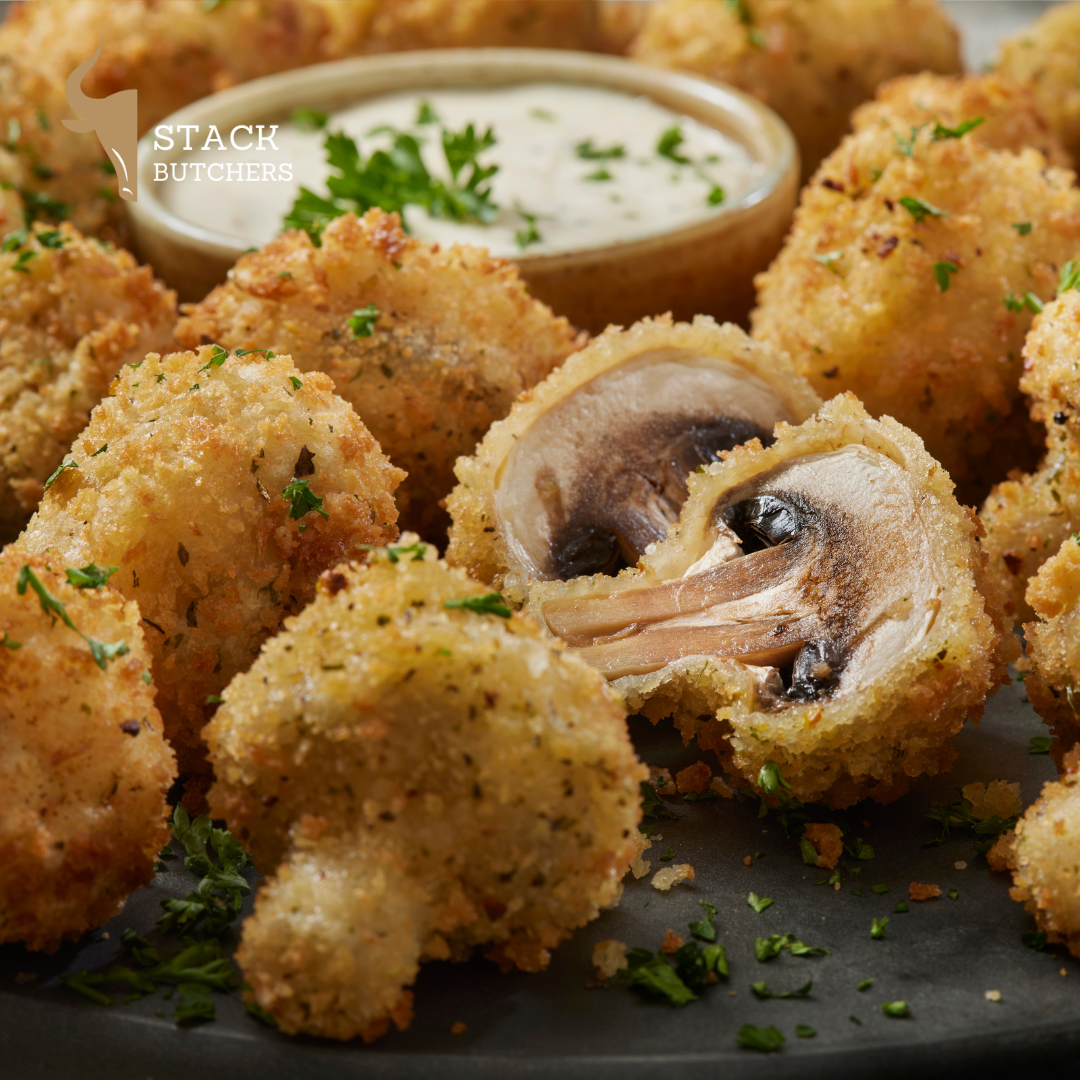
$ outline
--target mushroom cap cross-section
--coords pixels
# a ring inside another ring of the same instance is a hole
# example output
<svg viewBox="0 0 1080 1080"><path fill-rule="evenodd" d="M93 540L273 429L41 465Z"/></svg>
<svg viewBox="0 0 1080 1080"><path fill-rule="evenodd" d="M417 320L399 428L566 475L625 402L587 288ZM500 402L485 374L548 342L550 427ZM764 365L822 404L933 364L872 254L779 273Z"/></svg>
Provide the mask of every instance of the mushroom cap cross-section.
<svg viewBox="0 0 1080 1080"><path fill-rule="evenodd" d="M951 495L951 481L911 432L889 419L873 422L852 395L842 395L801 426L780 425L771 448L750 443L689 479L690 494L676 529L641 560L640 569L532 586L527 610L618 686L630 706L655 720L671 714L684 735L718 751L728 768L752 781L767 761L776 761L798 798L846 805L867 794L884 802L904 792L911 777L946 767L954 756L950 740L968 715L978 716L987 693L1005 678L1004 665L1016 650L995 591L984 600L985 559L976 542L975 523Z"/></svg>
<svg viewBox="0 0 1080 1080"><path fill-rule="evenodd" d="M700 317L692 324L675 324L667 317L638 323L628 331L611 328L518 401L506 421L494 425L473 458L460 458L456 471L461 482L447 502L454 520L448 558L520 601L532 580L567 580L588 573L612 573L637 561L650 545L665 539L687 496L686 477L734 447L755 438L767 445L777 422L804 420L821 403L783 355L755 345L737 328Z"/></svg>

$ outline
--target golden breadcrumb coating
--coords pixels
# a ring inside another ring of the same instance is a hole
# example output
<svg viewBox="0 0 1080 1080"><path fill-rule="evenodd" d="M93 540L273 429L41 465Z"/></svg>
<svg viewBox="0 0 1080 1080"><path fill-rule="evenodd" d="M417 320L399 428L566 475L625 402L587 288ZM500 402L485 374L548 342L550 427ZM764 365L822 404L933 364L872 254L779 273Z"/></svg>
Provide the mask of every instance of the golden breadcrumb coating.
<svg viewBox="0 0 1080 1080"><path fill-rule="evenodd" d="M619 898L622 878L638 847L639 783L647 777L630 744L623 709L598 673L567 653L523 615L484 609L484 588L442 563L413 534L402 547L372 554L370 566L342 564L321 577L316 600L269 642L249 672L234 679L206 733L217 779L209 800L268 875L236 953L253 1000L273 1016L281 1030L343 1039L381 1036L392 1019L403 1029L411 1018L411 984L423 959L463 959L480 944L505 969L542 970L552 948Z"/></svg>
<svg viewBox="0 0 1080 1080"><path fill-rule="evenodd" d="M0 943L22 941L28 948L50 952L117 914L130 892L152 880L154 860L168 839L166 794L176 776L175 757L165 741L149 675L151 657L145 643L138 607L110 588L79 588L69 583L56 557L28 556L8 546L0 555L0 898ZM96 660L87 638L103 649Z"/></svg>
<svg viewBox="0 0 1080 1080"><path fill-rule="evenodd" d="M963 125L978 121L968 129L973 140L992 149L1017 151L1030 147L1040 151L1051 165L1069 168L1074 163L1057 134L1044 117L1029 86L995 74L946 76L925 72L891 79L879 87L874 99L858 107L851 116L853 130L876 126L910 136L910 127L929 125L931 137L948 138L948 132L959 132Z"/></svg>
<svg viewBox="0 0 1080 1080"><path fill-rule="evenodd" d="M627 330L612 326L571 357L538 385L520 396L505 419L494 423L472 457L459 457L455 470L459 482L446 502L453 521L446 558L451 565L463 566L474 577L506 593L517 604L525 598L530 578L524 561L516 550L520 542L500 511L500 483L507 481L513 449L533 425L578 393L596 398L595 380L643 356L712 357L725 361L775 399L777 414L797 423L807 419L822 403L804 379L797 375L788 356L748 338L742 330L731 324L719 326L708 316L697 316L692 324L675 322L668 315L640 321ZM590 409L597 431L570 430L561 434L589 459L593 452L617 455L624 449L619 437L641 444L649 435L633 426L626 430L602 430L602 414L595 405ZM687 428L697 419L692 411L697 401L678 401L678 407L685 411ZM593 434L599 446L593 447L586 439ZM658 413L652 419L656 425L665 418ZM586 460L582 466L591 469L593 462Z"/></svg>
<svg viewBox="0 0 1080 1080"><path fill-rule="evenodd" d="M358 50L366 53L438 48L525 47L591 50L600 48L603 40L598 5L594 0L380 0Z"/></svg>
<svg viewBox="0 0 1080 1080"><path fill-rule="evenodd" d="M6 253L0 253L0 538L14 539L38 505L45 485L122 366L139 360L149 351L170 347L177 299L127 252L84 238L68 223L54 229L38 224Z"/></svg>
<svg viewBox="0 0 1080 1080"><path fill-rule="evenodd" d="M1025 342L1023 353L1024 369L1019 388L1030 397L1032 419L1045 425L1046 453L1037 470L1024 476L1018 473L993 488L980 513L988 534L983 545L990 555L992 569L1004 587L1019 621L1033 619L1034 611L1023 595L1030 579L1080 525L1080 373L1076 359L1080 352L1080 292L1072 288L1062 293L1037 316Z"/></svg>
<svg viewBox="0 0 1080 1080"><path fill-rule="evenodd" d="M1080 53L1080 3L1057 3L1049 6L1041 16L1013 37L1000 44L995 71L1008 78L1029 84L1041 110L1068 150L1076 158L1080 153L1080 88L1077 84L1077 64Z"/></svg>
<svg viewBox="0 0 1080 1080"><path fill-rule="evenodd" d="M1024 625L1028 658L1032 666L1024 681L1034 709L1051 727L1056 738L1051 746L1051 752L1060 770L1064 753L1080 741L1080 591L1080 542L1074 536L1064 539L1057 553L1046 561L1028 583L1026 599L1034 613L1035 620Z"/></svg>
<svg viewBox="0 0 1080 1080"><path fill-rule="evenodd" d="M253 662L262 643L313 597L317 575L341 559L355 556L363 545L391 542L398 535L393 490L401 478L349 405L335 395L329 379L315 372L301 376L288 356L236 355L207 347L194 352L148 356L137 366L126 366L108 398L100 403L67 460L77 463L57 476L19 542L20 549L44 553L69 565L116 566L115 586L140 605L167 735L178 754L182 775L205 771L200 730L214 708L206 701ZM298 495L294 501L282 495L287 487Z"/></svg>
<svg viewBox="0 0 1080 1080"><path fill-rule="evenodd" d="M176 336L189 349L209 340L230 348L267 348L292 354L301 369L329 373L339 394L354 407L392 461L409 474L398 495L402 526L442 544L447 518L439 503L454 486L453 465L459 455L471 453L491 424L506 415L517 393L536 384L580 344L572 326L530 296L514 265L473 247L428 245L403 233L398 216L373 209L360 218L349 213L329 223L317 248L303 231L286 232L257 252L242 257L225 282L199 304L185 307ZM348 324L354 312L373 304L379 315L369 336L355 336Z"/></svg>
<svg viewBox="0 0 1080 1080"><path fill-rule="evenodd" d="M851 394L843 394L798 428L779 423L771 448L752 440L689 478L690 494L677 527L633 569L614 577L533 584L526 609L612 677L628 706L655 721L672 715L684 738L719 753L726 769L755 783L767 761L776 762L796 798L842 807L868 796L885 803L904 793L914 777L947 769L956 755L951 741L966 719L981 716L985 696L1007 680L1006 664L1020 653L977 541L979 519L956 502L948 476L915 435L888 417L874 422ZM769 534L774 525L785 526L773 541L744 555L737 545Z"/></svg>
<svg viewBox="0 0 1080 1080"><path fill-rule="evenodd" d="M978 143L977 128L961 137L936 139L930 124L915 132L884 109L864 112L869 123L844 140L805 189L786 245L767 272L758 276L758 306L751 316L754 336L790 353L798 368L824 397L845 389L856 393L873 415L889 414L917 432L954 479L962 502L976 504L1010 469L1034 464L1037 429L1026 421L1019 391L1020 354L1035 309L1054 296L1060 269L1080 245L1080 195L1071 172L1050 167L1036 150L994 151Z"/></svg>
<svg viewBox="0 0 1080 1080"><path fill-rule="evenodd" d="M1045 783L1040 797L1017 824L1013 868L1014 887L1010 891L1011 896L1033 914L1040 929L1046 933L1048 942L1064 944L1074 956L1080 958L1080 747L1066 755L1061 781Z"/></svg>
<svg viewBox="0 0 1080 1080"><path fill-rule="evenodd" d="M691 72L731 84L754 95L775 110L791 127L800 149L805 179L847 132L851 109L872 96L880 82L906 72L930 71L948 74L962 71L957 33L936 0L741 0L737 3L720 3L713 0L664 0L651 6L642 29L629 53L642 62Z"/></svg>

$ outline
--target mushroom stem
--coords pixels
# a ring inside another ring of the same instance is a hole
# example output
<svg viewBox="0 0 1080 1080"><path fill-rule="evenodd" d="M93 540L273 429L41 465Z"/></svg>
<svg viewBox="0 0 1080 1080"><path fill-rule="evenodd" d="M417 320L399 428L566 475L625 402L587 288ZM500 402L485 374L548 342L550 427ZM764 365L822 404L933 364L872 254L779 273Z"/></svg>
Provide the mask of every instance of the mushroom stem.
<svg viewBox="0 0 1080 1080"><path fill-rule="evenodd" d="M568 598L549 601L542 606L542 614L552 632L574 646L587 644L599 638L614 635L630 627L652 624L743 599L777 586L789 578L801 565L809 562L808 546L814 541L812 533L804 533L789 542L757 551L710 568L689 578L679 578L651 587L585 598Z"/></svg>

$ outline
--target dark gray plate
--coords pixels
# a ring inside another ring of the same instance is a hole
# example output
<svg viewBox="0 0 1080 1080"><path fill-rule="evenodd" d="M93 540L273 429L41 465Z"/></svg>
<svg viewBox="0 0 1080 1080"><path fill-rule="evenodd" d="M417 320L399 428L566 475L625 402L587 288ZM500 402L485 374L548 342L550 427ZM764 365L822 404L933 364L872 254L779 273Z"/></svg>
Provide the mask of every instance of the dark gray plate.
<svg viewBox="0 0 1080 1080"><path fill-rule="evenodd" d="M122 928L150 929L162 895L183 895L195 880L181 870L164 873L105 928L48 959L11 946L0 949L0 1073L11 1080L71 1076L86 1080L190 1080L406 1077L647 1077L673 1066L701 1075L810 1077L932 1075L1073 1061L1080 1048L1080 963L1057 952L1034 952L1020 942L1033 920L1008 895L1008 878L991 873L969 834L956 834L940 847L924 847L936 828L924 815L932 801L952 798L958 786L974 780L1020 780L1026 805L1055 773L1048 757L1027 754L1029 737L1045 732L1017 683L990 701L983 723L960 735L961 755L951 775L920 780L909 795L888 807L861 804L839 817L878 852L857 877L844 874L841 890L814 884L828 874L805 865L773 814L759 821L756 802L746 799L695 803L669 800L681 820L662 824L652 861L671 844L677 861L694 865L697 879L664 894L642 881L628 883L622 903L558 949L547 973L502 975L486 960L426 965L417 984L415 1023L369 1047L287 1038L249 1018L236 997L217 997L218 1021L186 1031L155 1015L161 997L104 1009L59 985L58 974L107 963L117 952ZM592 945L608 937L656 950L668 927L685 934L688 920L699 918L701 897L717 904L719 939L727 946L732 976L683 1009L645 1003L622 987L590 988ZM679 768L696 759L666 728L635 718L631 725L641 755L652 764ZM754 937L787 932L831 952L822 958L780 957L762 965L754 960ZM743 1023L778 1026L788 1038L780 1053L763 1055L737 1047L734 1034ZM910 914L892 913L913 880L959 890L959 898L910 904ZM775 990L794 989L814 978L809 999L757 1001L748 984L763 979ZM886 1018L880 1004L899 999L910 1002L911 1018ZM776 901L759 916L746 903L750 890ZM871 919L891 917L884 940L869 938ZM795 1038L798 1022L814 1026L816 1039ZM449 1034L456 1020L467 1023L466 1034ZM1000 990L1000 1004L985 1000L986 990ZM875 981L866 993L855 989L867 977ZM874 883L889 886L887 895L869 891ZM741 859L760 851L750 868Z"/></svg>

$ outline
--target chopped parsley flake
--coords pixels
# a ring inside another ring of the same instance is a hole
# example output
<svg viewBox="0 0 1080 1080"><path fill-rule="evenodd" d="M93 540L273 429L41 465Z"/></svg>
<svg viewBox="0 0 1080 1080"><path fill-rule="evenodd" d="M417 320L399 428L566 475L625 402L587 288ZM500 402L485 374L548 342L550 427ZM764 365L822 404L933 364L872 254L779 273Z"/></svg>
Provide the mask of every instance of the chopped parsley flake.
<svg viewBox="0 0 1080 1080"><path fill-rule="evenodd" d="M596 147L591 138L578 143L575 147L576 156L583 160L608 160L621 159L625 157L625 147L618 143L606 148Z"/></svg>
<svg viewBox="0 0 1080 1080"><path fill-rule="evenodd" d="M879 895L886 894L889 890L889 886L882 884L878 884L871 886L871 891Z"/></svg>
<svg viewBox="0 0 1080 1080"><path fill-rule="evenodd" d="M537 107L530 109L529 114L532 118L548 122L556 122L557 116L549 110Z"/></svg>
<svg viewBox="0 0 1080 1080"><path fill-rule="evenodd" d="M893 136L896 144L898 152L904 156L913 157L917 138L919 133L924 125L919 125L911 128L909 137L905 138L894 131Z"/></svg>
<svg viewBox="0 0 1080 1080"><path fill-rule="evenodd" d="M3 637L0 641L0 645L10 650L14 651L21 648L21 643L11 639L6 631L4 631Z"/></svg>
<svg viewBox="0 0 1080 1080"><path fill-rule="evenodd" d="M639 829L647 835L651 826L645 822L661 820L678 820L678 815L667 806L652 784L646 781L642 781L639 786L642 799L642 811L643 821Z"/></svg>
<svg viewBox="0 0 1080 1080"><path fill-rule="evenodd" d="M818 263L838 276L842 276L840 269L835 265L844 255L843 249L825 253L813 253L811 257Z"/></svg>
<svg viewBox="0 0 1080 1080"><path fill-rule="evenodd" d="M110 577L117 572L118 567L112 566L107 568L98 567L93 562L81 568L67 568L65 572L68 582L78 588L83 589L89 588L100 589L108 583Z"/></svg>
<svg viewBox="0 0 1080 1080"><path fill-rule="evenodd" d="M659 856L659 861L664 862L671 862L675 857L673 846L669 845L665 854Z"/></svg>
<svg viewBox="0 0 1080 1080"><path fill-rule="evenodd" d="M107 452L109 444L105 443L96 451L89 456L94 457L98 456L101 454Z"/></svg>
<svg viewBox="0 0 1080 1080"><path fill-rule="evenodd" d="M910 909L906 901L902 900L897 903L897 904L893 910L896 913L909 913Z"/></svg>
<svg viewBox="0 0 1080 1080"><path fill-rule="evenodd" d="M873 986L873 979L866 979L859 983L856 989L859 992L864 992Z"/></svg>
<svg viewBox="0 0 1080 1080"><path fill-rule="evenodd" d="M36 237L38 241L43 247L54 250L63 248L66 241L64 234L58 230L48 230L37 233Z"/></svg>
<svg viewBox="0 0 1080 1080"><path fill-rule="evenodd" d="M17 591L20 596L25 594L29 586L37 595L43 612L55 620L58 616L63 623L76 633L89 645L94 660L102 670L106 670L108 661L127 654L130 650L126 642L105 643L89 637L78 629L68 614L65 605L48 591L28 564L24 564L19 573L17 580Z"/></svg>
<svg viewBox="0 0 1080 1080"><path fill-rule="evenodd" d="M970 829L977 837L975 848L977 853L984 853L990 849L1001 834L1014 830L1017 820L1015 815L1004 819L996 815L981 819L974 815L972 804L965 798L958 798L947 804L933 803L926 817L941 824L941 830L937 838L929 842L926 846L936 846L944 843L950 833L950 828L961 828Z"/></svg>
<svg viewBox="0 0 1080 1080"><path fill-rule="evenodd" d="M291 118L293 123L303 131L310 132L325 129L329 119L328 114L313 108L298 108L293 110Z"/></svg>
<svg viewBox="0 0 1080 1080"><path fill-rule="evenodd" d="M881 1009L884 1015L897 1018L910 1016L910 1008L906 1001L901 1000L882 1004Z"/></svg>
<svg viewBox="0 0 1080 1080"><path fill-rule="evenodd" d="M29 274L30 272L27 264L37 256L36 252L27 250L20 252L16 261L12 267L13 270L24 274Z"/></svg>
<svg viewBox="0 0 1080 1080"><path fill-rule="evenodd" d="M1059 278L1058 293L1062 293L1074 289L1080 289L1080 261L1074 260L1069 260L1063 267Z"/></svg>
<svg viewBox="0 0 1080 1080"><path fill-rule="evenodd" d="M957 139L985 122L985 117L978 117L963 122L955 128L944 127L940 122L936 122L931 135L932 141L939 141L949 139Z"/></svg>
<svg viewBox="0 0 1080 1080"><path fill-rule="evenodd" d="M234 353L237 358L262 353L267 361L274 359L276 355L273 351L266 349L237 349Z"/></svg>
<svg viewBox="0 0 1080 1080"><path fill-rule="evenodd" d="M213 350L210 360L197 371L197 375L214 367L221 367L229 355L229 351L215 344Z"/></svg>
<svg viewBox="0 0 1080 1080"><path fill-rule="evenodd" d="M439 116L431 105L427 100L422 99L419 103L416 120L415 122L417 126L423 126L442 123Z"/></svg>
<svg viewBox="0 0 1080 1080"><path fill-rule="evenodd" d="M772 991L765 982L756 982L751 984L751 990L754 996L762 1000L803 998L808 996L812 988L812 980L809 980L805 985L794 990L781 992Z"/></svg>
<svg viewBox="0 0 1080 1080"><path fill-rule="evenodd" d="M492 592L484 595L461 598L455 598L444 601L443 608L452 609L462 608L478 614L492 614L503 618L510 619L512 613L510 608L504 603L501 594L497 592Z"/></svg>
<svg viewBox="0 0 1080 1080"><path fill-rule="evenodd" d="M295 391L303 387L303 382L298 378L294 376L289 376L289 379Z"/></svg>
<svg viewBox="0 0 1080 1080"><path fill-rule="evenodd" d="M1026 306L1032 313L1039 314L1044 306L1041 300L1032 291L1028 290L1022 296L1018 297L1011 291L1003 301L1005 308L1012 312L1022 312Z"/></svg>
<svg viewBox="0 0 1080 1080"><path fill-rule="evenodd" d="M223 696L211 694L206 697L205 704L219 704L224 702Z"/></svg>
<svg viewBox="0 0 1080 1080"><path fill-rule="evenodd" d="M777 956L786 949L792 956L828 955L828 951L818 947L809 946L800 941L796 940L794 934L776 935L755 939L755 956L759 963L763 963Z"/></svg>
<svg viewBox="0 0 1080 1080"><path fill-rule="evenodd" d="M761 914L770 906L775 902L772 898L762 898L753 892L749 892L747 903L757 914Z"/></svg>
<svg viewBox="0 0 1080 1080"><path fill-rule="evenodd" d="M879 940L883 938L889 921L888 917L874 918L871 926L870 935L872 939Z"/></svg>
<svg viewBox="0 0 1080 1080"><path fill-rule="evenodd" d="M79 468L78 463L71 459L66 459L45 482L43 490L47 491L64 471L70 469Z"/></svg>
<svg viewBox="0 0 1080 1080"><path fill-rule="evenodd" d="M1053 739L1051 736L1037 736L1029 738L1029 746L1028 753L1032 755L1045 755L1049 754Z"/></svg>
<svg viewBox="0 0 1080 1080"><path fill-rule="evenodd" d="M817 1036L817 1031L811 1025L801 1024L796 1025L795 1031L797 1038L812 1038Z"/></svg>
<svg viewBox="0 0 1080 1080"><path fill-rule="evenodd" d="M1021 934L1021 941L1023 945L1036 951L1042 951L1045 947L1047 943L1047 936L1045 932L1039 931L1026 931Z"/></svg>
<svg viewBox="0 0 1080 1080"><path fill-rule="evenodd" d="M933 269L934 275L940 291L944 293L950 288L951 284L950 274L956 274L959 268L956 264L950 261L934 262Z"/></svg>
<svg viewBox="0 0 1080 1080"><path fill-rule="evenodd" d="M769 760L762 766L757 779L757 784L767 795L774 796L779 795L781 787L792 790L791 786L783 777L780 767L775 761Z"/></svg>
<svg viewBox="0 0 1080 1080"><path fill-rule="evenodd" d="M601 182L613 180L612 174L605 168L601 167L593 172L584 176L583 180L590 182Z"/></svg>
<svg viewBox="0 0 1080 1080"><path fill-rule="evenodd" d="M958 890L954 889L949 889L946 894L949 899L953 901L958 900L959 894Z"/></svg>
<svg viewBox="0 0 1080 1080"><path fill-rule="evenodd" d="M710 942L715 942L716 932L714 920L718 909L708 901L703 899L698 902L705 912L705 918L699 921L689 922L689 930L694 936Z"/></svg>
<svg viewBox="0 0 1080 1080"><path fill-rule="evenodd" d="M765 1052L771 1052L779 1050L786 1038L781 1031L774 1026L760 1027L750 1024L741 1026L736 1036L739 1047Z"/></svg>
<svg viewBox="0 0 1080 1080"><path fill-rule="evenodd" d="M659 156L664 157L678 164L687 165L691 163L690 159L679 153L679 148L685 140L680 124L667 129L661 134L656 147L656 152Z"/></svg>
<svg viewBox="0 0 1080 1080"><path fill-rule="evenodd" d="M1025 236L1029 234L1032 231L1033 225L1031 221L1025 222L1014 223L1010 226L1017 231L1018 235Z"/></svg>
<svg viewBox="0 0 1080 1080"><path fill-rule="evenodd" d="M927 216L936 217L948 216L950 212L937 207L922 199L910 196L904 196L897 201L907 210L917 224L922 223Z"/></svg>
<svg viewBox="0 0 1080 1080"><path fill-rule="evenodd" d="M324 518L328 520L329 514L323 508L323 499L315 495L310 489L310 480L293 478L291 482L282 490L282 496L290 505L288 517L293 520L300 519L313 510Z"/></svg>
<svg viewBox="0 0 1080 1080"><path fill-rule="evenodd" d="M526 222L527 228L515 231L515 241L519 248L523 250L531 244L542 242L542 237L537 228L537 223L539 219L539 215L532 214L525 210L520 204L515 202L514 211Z"/></svg>
<svg viewBox="0 0 1080 1080"><path fill-rule="evenodd" d="M395 564L400 561L401 556L409 554L413 556L411 561L416 562L423 561L428 546L420 541L407 546L389 546L384 549L390 562ZM357 545L362 550L381 550L375 545Z"/></svg>
<svg viewBox="0 0 1080 1080"><path fill-rule="evenodd" d="M381 314L373 302L363 308L354 310L351 316L347 322L347 326L354 339L372 336L374 326Z"/></svg>
<svg viewBox="0 0 1080 1080"><path fill-rule="evenodd" d="M875 859L875 850L871 845L863 841L861 837L857 837L854 845L844 845L846 852L853 858L865 861ZM854 870L850 871L851 873L862 872L860 867L858 871Z"/></svg>

